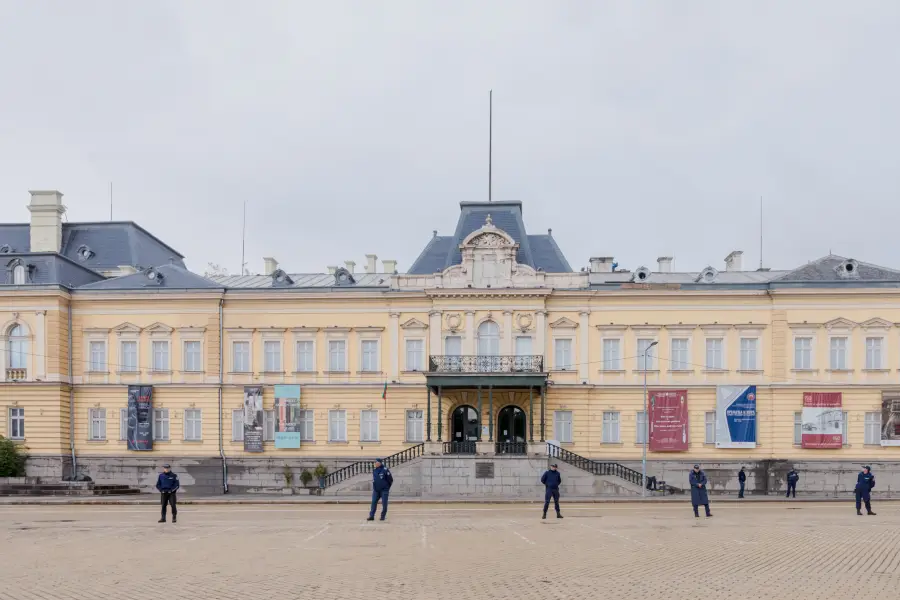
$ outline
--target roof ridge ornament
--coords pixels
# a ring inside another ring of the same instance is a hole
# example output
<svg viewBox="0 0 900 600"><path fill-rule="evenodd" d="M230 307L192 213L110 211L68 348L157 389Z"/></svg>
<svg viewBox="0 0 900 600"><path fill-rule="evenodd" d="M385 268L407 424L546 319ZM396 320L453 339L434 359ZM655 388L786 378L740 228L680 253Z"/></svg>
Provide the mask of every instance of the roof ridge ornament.
<svg viewBox="0 0 900 600"><path fill-rule="evenodd" d="M489 212L486 217L484 227L487 228L493 228L494 226L492 220L491 214Z"/></svg>

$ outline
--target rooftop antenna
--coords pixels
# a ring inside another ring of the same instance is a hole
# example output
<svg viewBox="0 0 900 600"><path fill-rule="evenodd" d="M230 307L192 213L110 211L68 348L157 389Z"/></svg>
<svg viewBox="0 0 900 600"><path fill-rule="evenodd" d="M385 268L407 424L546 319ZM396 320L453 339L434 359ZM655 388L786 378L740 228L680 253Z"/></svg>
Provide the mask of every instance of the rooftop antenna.
<svg viewBox="0 0 900 600"><path fill-rule="evenodd" d="M762 270L763 268L763 199L761 195L760 200L760 246L759 269Z"/></svg>
<svg viewBox="0 0 900 600"><path fill-rule="evenodd" d="M489 95L489 202L492 202L492 90L490 90Z"/></svg>
<svg viewBox="0 0 900 600"><path fill-rule="evenodd" d="M241 275L245 275L245 268L246 264L245 259L245 244L246 222L246 199L243 204L243 213L242 236L242 245L241 262L240 271Z"/></svg>

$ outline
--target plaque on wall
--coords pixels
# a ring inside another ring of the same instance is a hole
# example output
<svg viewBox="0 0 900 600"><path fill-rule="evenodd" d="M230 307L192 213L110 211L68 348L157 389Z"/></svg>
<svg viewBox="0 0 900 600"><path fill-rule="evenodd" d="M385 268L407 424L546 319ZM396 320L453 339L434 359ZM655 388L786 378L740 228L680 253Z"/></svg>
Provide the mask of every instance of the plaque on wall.
<svg viewBox="0 0 900 600"><path fill-rule="evenodd" d="M494 462L475 462L475 479L494 479Z"/></svg>

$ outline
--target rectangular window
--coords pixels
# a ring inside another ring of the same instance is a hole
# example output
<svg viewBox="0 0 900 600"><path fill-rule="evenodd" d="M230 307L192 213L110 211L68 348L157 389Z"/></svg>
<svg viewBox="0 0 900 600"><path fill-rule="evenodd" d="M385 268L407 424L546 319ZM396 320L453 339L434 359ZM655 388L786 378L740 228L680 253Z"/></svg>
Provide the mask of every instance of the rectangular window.
<svg viewBox="0 0 900 600"><path fill-rule="evenodd" d="M250 357L250 341L236 341L232 343L233 363L233 371L237 373L247 373L251 372Z"/></svg>
<svg viewBox="0 0 900 600"><path fill-rule="evenodd" d="M883 337L870 337L866 339L866 369L872 370L881 369L883 368Z"/></svg>
<svg viewBox="0 0 900 600"><path fill-rule="evenodd" d="M347 441L346 410L329 410L328 416L329 428L329 442L343 442Z"/></svg>
<svg viewBox="0 0 900 600"><path fill-rule="evenodd" d="M715 444L716 440L716 413L713 411L705 413L705 444Z"/></svg>
<svg viewBox="0 0 900 600"><path fill-rule="evenodd" d="M92 341L89 343L90 365L90 372L103 372L107 370L106 349L106 342L102 341Z"/></svg>
<svg viewBox="0 0 900 600"><path fill-rule="evenodd" d="M794 370L808 370L812 369L812 338L808 337L799 337L794 339Z"/></svg>
<svg viewBox="0 0 900 600"><path fill-rule="evenodd" d="M9 429L8 434L10 439L25 439L25 431L24 427L25 423L24 416L24 408L18 408L9 408Z"/></svg>
<svg viewBox="0 0 900 600"><path fill-rule="evenodd" d="M558 370L570 370L573 368L572 361L572 339L556 339L554 342L554 348L555 368Z"/></svg>
<svg viewBox="0 0 900 600"><path fill-rule="evenodd" d="M169 341L153 341L151 345L152 353L152 370L165 372L169 370Z"/></svg>
<svg viewBox="0 0 900 600"><path fill-rule="evenodd" d="M243 409L232 410L232 441L243 441L244 437L243 416Z"/></svg>
<svg viewBox="0 0 900 600"><path fill-rule="evenodd" d="M424 340L406 340L406 368L410 371L420 371L424 370Z"/></svg>
<svg viewBox="0 0 900 600"><path fill-rule="evenodd" d="M202 440L202 415L200 409L184 409L184 439L187 441L198 441Z"/></svg>
<svg viewBox="0 0 900 600"><path fill-rule="evenodd" d="M202 349L200 341L185 341L183 345L184 353L184 370L187 372L200 372L203 370L202 365Z"/></svg>
<svg viewBox="0 0 900 600"><path fill-rule="evenodd" d="M655 347L650 347L654 340L647 338L641 338L637 340L637 371L654 370L655 366Z"/></svg>
<svg viewBox="0 0 900 600"><path fill-rule="evenodd" d="M644 444L647 439L647 433L648 433L646 412L642 411L638 411L636 417L636 444Z"/></svg>
<svg viewBox="0 0 900 600"><path fill-rule="evenodd" d="M516 356L532 356L532 336L517 336L515 339L515 352Z"/></svg>
<svg viewBox="0 0 900 600"><path fill-rule="evenodd" d="M106 440L106 409L102 408L93 408L89 410L89 439L97 441L98 440Z"/></svg>
<svg viewBox="0 0 900 600"><path fill-rule="evenodd" d="M573 433L572 426L573 422L572 417L573 416L571 411L566 410L564 411L555 411L554 416L554 431L555 439L561 443L573 443Z"/></svg>
<svg viewBox="0 0 900 600"><path fill-rule="evenodd" d="M266 410L263 414L264 418L263 429L263 441L274 441L275 437L276 416L274 410Z"/></svg>
<svg viewBox="0 0 900 600"><path fill-rule="evenodd" d="M375 442L379 441L379 419L377 410L362 410L360 421L360 441L365 442Z"/></svg>
<svg viewBox="0 0 900 600"><path fill-rule="evenodd" d="M120 347L121 351L120 362L120 370L124 372L134 372L138 371L138 345L137 341L122 341Z"/></svg>
<svg viewBox="0 0 900 600"><path fill-rule="evenodd" d="M297 361L296 368L298 372L310 372L314 371L314 342L311 340L300 340L302 341L297 341L296 346Z"/></svg>
<svg viewBox="0 0 900 600"><path fill-rule="evenodd" d="M307 409L298 411L298 420L300 427L300 437L301 441L306 441L310 442L314 441L314 411L312 410Z"/></svg>
<svg viewBox="0 0 900 600"><path fill-rule="evenodd" d="M379 371L378 340L362 340L361 345L361 371L368 372L375 372Z"/></svg>
<svg viewBox="0 0 900 600"><path fill-rule="evenodd" d="M680 371L683 370L691 370L689 358L689 340L685 338L677 338L671 340L671 369Z"/></svg>
<svg viewBox="0 0 900 600"><path fill-rule="evenodd" d="M620 412L603 412L602 443L620 443Z"/></svg>
<svg viewBox="0 0 900 600"><path fill-rule="evenodd" d="M169 440L169 409L154 409L153 413L153 440L164 441Z"/></svg>
<svg viewBox="0 0 900 600"><path fill-rule="evenodd" d="M127 408L120 408L120 417L119 424L120 428L119 439L121 441L126 441L127 439L128 412Z"/></svg>
<svg viewBox="0 0 900 600"><path fill-rule="evenodd" d="M462 351L461 344L461 336L447 336L445 339L445 355L452 356L460 356Z"/></svg>
<svg viewBox="0 0 900 600"><path fill-rule="evenodd" d="M8 354L8 366L12 369L27 369L28 341L20 337L21 333L21 328L16 332L6 332L8 333L14 333L7 338Z"/></svg>
<svg viewBox="0 0 900 600"><path fill-rule="evenodd" d="M424 442L424 425L423 410L406 410L406 442Z"/></svg>
<svg viewBox="0 0 900 600"><path fill-rule="evenodd" d="M277 340L266 340L263 345L264 353L264 371L270 373L277 373L282 371L281 342Z"/></svg>
<svg viewBox="0 0 900 600"><path fill-rule="evenodd" d="M602 369L605 370L615 371L622 370L621 341L618 339L604 339L602 342Z"/></svg>
<svg viewBox="0 0 900 600"><path fill-rule="evenodd" d="M865 415L865 445L880 445L881 441L881 412L867 412Z"/></svg>
<svg viewBox="0 0 900 600"><path fill-rule="evenodd" d="M844 411L842 414L842 446L849 446L849 421L848 412Z"/></svg>
<svg viewBox="0 0 900 600"><path fill-rule="evenodd" d="M758 346L759 340L756 338L741 338L740 343L740 369L746 371L753 371L759 369L758 356Z"/></svg>
<svg viewBox="0 0 900 600"><path fill-rule="evenodd" d="M802 443L802 412L794 412L794 430L793 441L794 445L800 446Z"/></svg>
<svg viewBox="0 0 900 600"><path fill-rule="evenodd" d="M711 338L706 340L706 368L712 370L720 370L724 368L723 345L723 338Z"/></svg>
<svg viewBox="0 0 900 600"><path fill-rule="evenodd" d="M346 372L346 342L343 340L331 340L328 342L329 358L329 372Z"/></svg>
<svg viewBox="0 0 900 600"><path fill-rule="evenodd" d="M847 350L847 337L834 337L830 339L830 370L844 370L848 369Z"/></svg>

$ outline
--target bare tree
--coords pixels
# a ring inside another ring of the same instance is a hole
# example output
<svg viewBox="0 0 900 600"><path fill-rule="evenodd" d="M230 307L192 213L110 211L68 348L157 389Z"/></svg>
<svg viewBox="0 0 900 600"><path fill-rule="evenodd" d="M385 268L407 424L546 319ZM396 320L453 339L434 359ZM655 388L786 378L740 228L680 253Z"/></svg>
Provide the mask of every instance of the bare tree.
<svg viewBox="0 0 900 600"><path fill-rule="evenodd" d="M227 269L215 263L209 262L207 268L207 269L204 273L204 277L227 276L228 274Z"/></svg>

